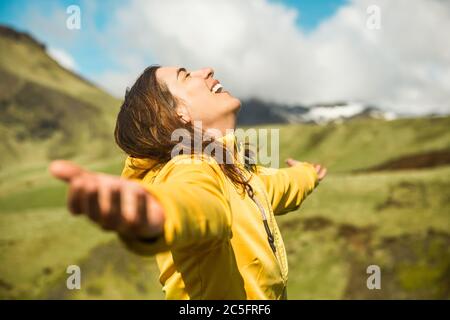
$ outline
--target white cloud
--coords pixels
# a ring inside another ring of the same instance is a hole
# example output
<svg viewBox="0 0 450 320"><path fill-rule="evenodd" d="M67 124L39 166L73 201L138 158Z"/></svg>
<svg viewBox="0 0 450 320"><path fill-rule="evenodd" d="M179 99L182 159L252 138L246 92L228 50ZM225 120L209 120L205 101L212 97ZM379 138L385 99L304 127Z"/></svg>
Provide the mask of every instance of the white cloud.
<svg viewBox="0 0 450 320"><path fill-rule="evenodd" d="M119 98L124 98L127 87L131 87L133 83L139 75L138 73L143 71L143 68L140 68L138 72L132 73L128 72L127 73L114 71L111 71L103 73L95 80L98 86L110 92L115 96Z"/></svg>
<svg viewBox="0 0 450 320"><path fill-rule="evenodd" d="M383 108L406 113L450 112L450 43L447 39L450 29L450 2L441 0L355 0L343 7L334 15L309 34L304 34L296 25L297 12L293 9L267 0L229 0L220 2L207 0L185 1L135 0L116 11L108 36L119 40L114 55L122 62L124 72L110 73L100 76L97 80L121 97L125 89L147 65L156 62L163 65L182 65L192 69L210 65L216 70L216 76L234 94L243 98L254 96L283 103L309 103L339 100L360 100L378 104ZM369 30L366 26L368 5L378 5L381 10L381 30Z"/></svg>
<svg viewBox="0 0 450 320"><path fill-rule="evenodd" d="M72 71L76 70L76 63L74 59L70 54L65 51L61 49L51 47L47 49L47 53L62 66L67 69Z"/></svg>

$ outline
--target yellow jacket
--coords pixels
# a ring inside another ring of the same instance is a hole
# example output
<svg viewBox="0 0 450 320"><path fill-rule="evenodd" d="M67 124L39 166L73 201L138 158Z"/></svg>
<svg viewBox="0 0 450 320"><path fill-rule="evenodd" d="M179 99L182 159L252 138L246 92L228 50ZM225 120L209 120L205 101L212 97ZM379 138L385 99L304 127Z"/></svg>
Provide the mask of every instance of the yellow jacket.
<svg viewBox="0 0 450 320"><path fill-rule="evenodd" d="M275 252L271 249L264 226L260 208L249 196L238 192L233 183L228 180L216 162L204 157L193 164L191 156L177 156L163 164L147 159L127 158L122 176L128 178L137 180L161 203L165 213L164 233L155 242L132 241L123 239L128 248L141 255L155 255L160 271L160 280L167 299L287 299L286 288L288 276L287 259L283 241L274 215L280 215L296 209L317 184L317 175L312 165L307 163L301 163L293 167L281 169L274 169L258 167L250 182L258 201L265 209L269 227L274 237ZM230 139L234 142L235 136L230 134L222 138L228 143Z"/></svg>

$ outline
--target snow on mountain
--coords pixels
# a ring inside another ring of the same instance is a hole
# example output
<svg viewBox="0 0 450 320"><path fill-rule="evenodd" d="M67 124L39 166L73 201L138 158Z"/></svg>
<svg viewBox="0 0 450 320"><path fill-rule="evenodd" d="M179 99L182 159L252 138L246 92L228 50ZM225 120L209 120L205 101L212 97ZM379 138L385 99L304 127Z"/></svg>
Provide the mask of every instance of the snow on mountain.
<svg viewBox="0 0 450 320"><path fill-rule="evenodd" d="M317 104L309 106L289 106L276 104L255 99L244 101L238 117L238 122L243 125L263 124L274 123L310 123L325 124L331 122L342 122L346 120L358 117L378 118L388 120L396 119L398 115L392 112L384 111L376 107L357 102L340 102L321 104Z"/></svg>
<svg viewBox="0 0 450 320"><path fill-rule="evenodd" d="M392 120L398 117L394 112L386 112L374 107L368 106L358 102L350 102L348 103L344 103L333 105L318 105L310 107L308 112L301 115L302 122L326 123L333 122L339 122L351 118L364 116L374 118L381 118L387 120Z"/></svg>

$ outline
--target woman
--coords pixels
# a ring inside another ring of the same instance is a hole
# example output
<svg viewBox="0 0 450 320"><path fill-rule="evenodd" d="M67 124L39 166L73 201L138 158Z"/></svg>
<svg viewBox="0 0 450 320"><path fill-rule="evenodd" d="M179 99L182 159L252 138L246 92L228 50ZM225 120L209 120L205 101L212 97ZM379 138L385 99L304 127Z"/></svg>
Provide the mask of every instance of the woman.
<svg viewBox="0 0 450 320"><path fill-rule="evenodd" d="M69 183L68 207L73 214L85 214L104 229L115 231L132 251L145 255L155 255L160 269L160 280L167 299L285 299L288 271L285 248L274 216L295 210L326 174L326 169L320 166L288 159L289 169L269 169L252 164L237 145L235 135L226 132L235 128L240 101L224 90L214 76L213 70L209 68L188 72L184 68L152 66L146 69L127 93L117 119L115 134L116 142L128 155L121 177L89 172L66 161L55 161L49 169L55 176ZM191 148L191 142L181 144L173 139L173 132L180 129L193 135L199 127L194 123L201 123L207 138L200 141L200 148ZM212 144L215 151L207 154L206 149ZM231 154L226 161L218 161Z"/></svg>

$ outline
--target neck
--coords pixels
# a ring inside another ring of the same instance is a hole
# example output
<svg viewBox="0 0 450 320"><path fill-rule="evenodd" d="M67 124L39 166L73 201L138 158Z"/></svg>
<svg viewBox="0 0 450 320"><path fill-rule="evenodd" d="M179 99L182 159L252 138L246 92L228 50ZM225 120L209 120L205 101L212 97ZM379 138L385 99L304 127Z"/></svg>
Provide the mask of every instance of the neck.
<svg viewBox="0 0 450 320"><path fill-rule="evenodd" d="M231 113L229 114L221 117L216 121L212 123L205 128L204 129L211 135L215 138L219 138L224 136L231 131L235 129L236 125L236 115L235 113Z"/></svg>

